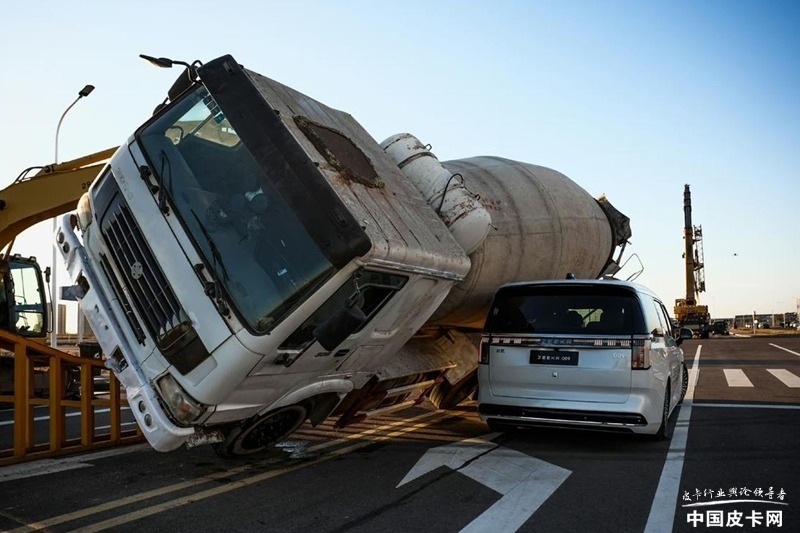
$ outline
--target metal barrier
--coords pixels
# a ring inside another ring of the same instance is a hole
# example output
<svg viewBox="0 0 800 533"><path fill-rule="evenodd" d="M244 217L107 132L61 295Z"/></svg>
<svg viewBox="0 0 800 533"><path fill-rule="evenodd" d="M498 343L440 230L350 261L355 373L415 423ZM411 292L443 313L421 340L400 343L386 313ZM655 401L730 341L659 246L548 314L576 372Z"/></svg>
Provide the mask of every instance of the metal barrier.
<svg viewBox="0 0 800 533"><path fill-rule="evenodd" d="M96 394L94 378L104 368L102 360L74 356L29 339L0 330L0 348L6 352L1 358L8 364L0 365L0 389L12 386L12 394L5 394L6 390L0 390L0 416L8 417L9 405L13 410L13 422L9 424L7 420L0 425L0 466L4 465L141 441L143 437L135 422L132 429L122 430L122 409L127 406L127 400L123 398L119 381L111 373L108 378L108 396ZM108 423L100 429L97 425L97 413L108 411ZM69 426L66 419L80 416L80 428L78 433ZM13 437L9 442L5 428L9 425L13 426ZM47 406L48 417L37 415L36 410ZM46 419L48 424L36 424Z"/></svg>

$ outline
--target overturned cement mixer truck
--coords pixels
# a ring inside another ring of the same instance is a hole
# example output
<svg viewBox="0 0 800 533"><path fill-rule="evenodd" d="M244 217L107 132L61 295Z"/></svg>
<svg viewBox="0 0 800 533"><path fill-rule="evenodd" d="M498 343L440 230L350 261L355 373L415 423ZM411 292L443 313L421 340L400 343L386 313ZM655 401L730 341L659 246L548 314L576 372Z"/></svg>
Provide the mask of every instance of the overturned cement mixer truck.
<svg viewBox="0 0 800 533"><path fill-rule="evenodd" d="M404 133L377 143L352 117L242 66L229 54L204 64L196 61L183 71L153 115L137 129L96 178L74 212L61 217L55 236L85 313L113 371L124 387L134 416L151 446L162 451L209 442L224 456L253 454L287 437L306 421L316 425L334 415L338 426L428 399L439 408L451 408L475 390L480 330L495 290L502 284L518 280L564 278L569 272L582 279L616 272L630 231L626 217L555 170L496 157L480 157L440 162L425 143ZM169 58L148 58L169 67Z"/></svg>

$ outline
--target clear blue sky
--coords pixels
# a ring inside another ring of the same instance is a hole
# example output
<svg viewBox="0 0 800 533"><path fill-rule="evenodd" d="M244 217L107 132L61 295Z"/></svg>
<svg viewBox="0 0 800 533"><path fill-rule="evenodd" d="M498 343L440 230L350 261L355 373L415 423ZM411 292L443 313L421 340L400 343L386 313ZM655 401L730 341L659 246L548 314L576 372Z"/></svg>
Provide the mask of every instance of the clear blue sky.
<svg viewBox="0 0 800 533"><path fill-rule="evenodd" d="M440 160L491 154L543 165L562 171L596 197L603 193L632 220L633 236L628 251L637 253L646 268L638 280L658 292L670 305L684 294L682 185L691 184L694 223L703 227L707 290L700 298L715 316L793 311L800 296L800 215L800 2L724 0L653 2L613 1L413 1L400 2L336 1L118 2L41 0L7 5L0 20L0 102L4 124L0 131L0 188L10 183L25 167L52 162L57 119L87 82L97 90L71 110L60 131L59 154L62 161L122 143L162 99L177 72L152 68L137 57L139 53L203 62L230 52L243 65L352 114L378 140L405 130L430 143ZM50 264L50 224L45 222L19 239L14 249Z"/></svg>

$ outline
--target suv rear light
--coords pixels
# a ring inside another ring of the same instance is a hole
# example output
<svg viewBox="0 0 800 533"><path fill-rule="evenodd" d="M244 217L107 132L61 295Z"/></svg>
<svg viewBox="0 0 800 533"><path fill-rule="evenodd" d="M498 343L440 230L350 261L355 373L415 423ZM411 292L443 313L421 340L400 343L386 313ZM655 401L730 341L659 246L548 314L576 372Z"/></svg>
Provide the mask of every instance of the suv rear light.
<svg viewBox="0 0 800 533"><path fill-rule="evenodd" d="M632 348L631 367L633 369L648 369L651 365L651 340L644 340L643 343L635 343Z"/></svg>
<svg viewBox="0 0 800 533"><path fill-rule="evenodd" d="M490 343L489 341L490 337L486 337L482 336L480 341L479 358L479 364L489 364L489 353Z"/></svg>

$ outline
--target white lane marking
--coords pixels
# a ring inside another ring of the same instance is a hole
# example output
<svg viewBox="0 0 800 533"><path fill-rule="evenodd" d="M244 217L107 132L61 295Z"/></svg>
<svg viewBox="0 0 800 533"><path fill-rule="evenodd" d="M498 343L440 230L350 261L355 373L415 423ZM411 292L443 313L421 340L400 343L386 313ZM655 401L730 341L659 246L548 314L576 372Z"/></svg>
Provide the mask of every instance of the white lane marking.
<svg viewBox="0 0 800 533"><path fill-rule="evenodd" d="M495 531L512 532L521 527L567 478L571 471L491 442L500 433L491 433L483 436L429 449L401 481L399 487L442 466L447 466L503 495L500 499L465 527L460 532L478 532Z"/></svg>
<svg viewBox="0 0 800 533"><path fill-rule="evenodd" d="M796 352L775 344L771 343L769 343L769 345L774 347L780 349L797 356L800 356L800 353Z"/></svg>
<svg viewBox="0 0 800 533"><path fill-rule="evenodd" d="M478 459L461 470L463 474L492 488L504 496L464 528L462 532L477 533L491 531L513 532L523 525L554 492L558 489L571 473L571 471L504 447L492 451Z"/></svg>
<svg viewBox="0 0 800 533"><path fill-rule="evenodd" d="M140 444L138 445L126 446L58 459L45 459L14 465L7 466L0 469L0 483L20 479L64 471L92 466L91 461L108 457L152 449L149 444Z"/></svg>
<svg viewBox="0 0 800 533"><path fill-rule="evenodd" d="M63 460L45 459L41 459L33 462L20 465L11 465L3 468L0 474L0 483L42 475L82 468L91 466L91 464L74 462L64 462ZM25 467L18 470L20 466Z"/></svg>
<svg viewBox="0 0 800 533"><path fill-rule="evenodd" d="M729 387L753 387L753 383L748 379L743 370L739 369L723 369L723 371Z"/></svg>
<svg viewBox="0 0 800 533"><path fill-rule="evenodd" d="M698 345L692 367L689 372L689 385L682 405L679 412L669 449L645 528L645 533L660 533L673 530L673 523L678 503L680 483L684 461L695 388L699 378L699 362L702 345Z"/></svg>
<svg viewBox="0 0 800 533"><path fill-rule="evenodd" d="M768 369L767 371L774 376L788 387L793 388L800 388L800 377L785 369Z"/></svg>
<svg viewBox="0 0 800 533"><path fill-rule="evenodd" d="M124 422L120 423L121 428L122 427L129 426L134 426L138 423L134 421L132 422ZM110 424L105 426L96 426L95 429L96 431L103 430L107 430L111 428Z"/></svg>
<svg viewBox="0 0 800 533"><path fill-rule="evenodd" d="M424 454L398 484L397 488L442 466L446 466L454 470L461 468L467 462L500 446L491 441L502 433L491 433L480 437L463 440L459 442L429 449Z"/></svg>
<svg viewBox="0 0 800 533"><path fill-rule="evenodd" d="M767 404L743 404L721 403L694 403L692 407L709 408L735 408L758 409L779 409L800 410L800 405Z"/></svg>
<svg viewBox="0 0 800 533"><path fill-rule="evenodd" d="M689 383L684 400L684 404L687 400L692 401L699 377L699 361L702 345L698 345L692 366L689 370Z"/></svg>

